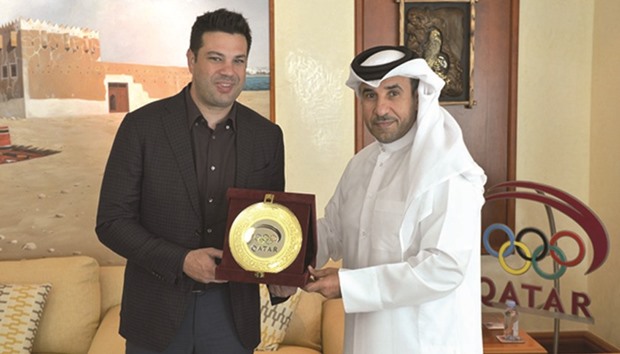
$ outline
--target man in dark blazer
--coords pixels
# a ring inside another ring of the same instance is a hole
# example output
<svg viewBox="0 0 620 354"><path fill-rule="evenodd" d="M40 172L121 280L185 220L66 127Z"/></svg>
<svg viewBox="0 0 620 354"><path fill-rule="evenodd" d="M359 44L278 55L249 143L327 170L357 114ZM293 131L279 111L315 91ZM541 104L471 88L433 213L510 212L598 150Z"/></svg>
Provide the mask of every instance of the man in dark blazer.
<svg viewBox="0 0 620 354"><path fill-rule="evenodd" d="M251 36L248 24L241 14L221 9L198 17L193 26L187 58L193 81L177 95L147 105L127 115L118 129L104 174L98 210L96 231L100 241L112 250L127 259L122 301L120 332L127 340L127 354L159 353L209 353L226 354L251 353L260 341L260 313L258 285L219 281L215 279L215 268L222 254L227 212L226 189L236 187L280 191L284 190L284 152L282 131L278 126L236 101L244 85ZM272 295L284 297L291 295L294 290L286 287L271 287Z"/></svg>

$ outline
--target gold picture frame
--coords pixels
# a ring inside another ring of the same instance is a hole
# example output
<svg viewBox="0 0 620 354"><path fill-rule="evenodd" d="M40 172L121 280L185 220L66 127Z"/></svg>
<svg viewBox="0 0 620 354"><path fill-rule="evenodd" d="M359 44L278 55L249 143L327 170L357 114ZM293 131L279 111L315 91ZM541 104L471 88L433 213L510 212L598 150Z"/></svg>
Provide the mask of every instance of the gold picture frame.
<svg viewBox="0 0 620 354"><path fill-rule="evenodd" d="M475 19L475 0L395 0L400 3L399 40L401 45L405 46L412 50L420 57L426 59L429 65L446 83L439 100L441 105L463 105L467 108L471 108L477 103L474 99L474 41Z"/></svg>

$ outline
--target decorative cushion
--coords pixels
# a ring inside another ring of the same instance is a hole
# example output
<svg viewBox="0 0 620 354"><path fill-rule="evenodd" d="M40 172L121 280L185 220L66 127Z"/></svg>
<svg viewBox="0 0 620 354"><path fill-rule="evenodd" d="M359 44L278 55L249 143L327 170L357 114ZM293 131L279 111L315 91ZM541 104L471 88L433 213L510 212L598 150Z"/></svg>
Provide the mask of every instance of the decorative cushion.
<svg viewBox="0 0 620 354"><path fill-rule="evenodd" d="M40 320L47 298L47 296L51 289L51 284L0 284L0 353L29 354L33 348L35 336L39 326Z"/></svg>
<svg viewBox="0 0 620 354"><path fill-rule="evenodd" d="M49 283L53 285L48 297L46 307L42 317L32 351L39 353L57 353L78 354L87 352L99 324L101 307L101 293L99 279L99 266L95 258L84 256L70 256L66 257L49 257L51 258L0 261L0 283L9 284L40 284Z"/></svg>
<svg viewBox="0 0 620 354"><path fill-rule="evenodd" d="M276 305L271 304L268 287L261 283L260 287L261 307L261 341L256 350L265 351L276 351L284 338L292 316L299 301L301 291L299 290L286 301Z"/></svg>

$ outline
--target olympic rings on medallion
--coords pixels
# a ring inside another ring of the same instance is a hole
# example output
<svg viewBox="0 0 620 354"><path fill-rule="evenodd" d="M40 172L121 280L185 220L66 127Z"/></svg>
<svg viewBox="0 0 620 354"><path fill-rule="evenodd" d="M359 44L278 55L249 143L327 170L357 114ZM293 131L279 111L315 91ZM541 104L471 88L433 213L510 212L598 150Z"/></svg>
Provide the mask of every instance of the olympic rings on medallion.
<svg viewBox="0 0 620 354"><path fill-rule="evenodd" d="M502 268L507 272L514 275L520 275L525 273L532 266L538 275L545 279L554 280L564 275L567 267L571 267L581 263L585 256L586 248L583 239L575 233L571 231L565 230L560 231L554 234L549 242L545 233L538 229L533 227L528 227L523 229L515 236L514 232L505 224L497 223L491 225L484 230L482 241L487 253L497 258ZM567 261L567 257L557 244L559 239L566 236L574 240L577 244L579 248L578 254L573 260ZM504 242L497 252L491 246L489 240L491 233L497 230L503 231L508 237L508 241ZM552 258L561 267L554 273L550 274L543 271L539 266L539 262L545 258L549 253ZM533 253L530 250L521 240L528 233L536 233L544 243L535 249ZM525 262L521 268L515 269L509 266L506 262L506 258L515 252L515 247L518 254Z"/></svg>
<svg viewBox="0 0 620 354"><path fill-rule="evenodd" d="M548 253L549 245L545 234L540 230L536 228L532 227L528 227L523 229L518 233L516 237L516 241L521 241L524 235L530 232L536 234L540 237L543 242L543 251L540 255L536 257L536 261L540 261L546 257ZM520 248L517 248L517 251L522 258L530 262L533 258L526 256Z"/></svg>
<svg viewBox="0 0 620 354"><path fill-rule="evenodd" d="M513 232L507 225L498 223L488 226L483 235L483 243L485 248L489 254L497 258L499 254L491 246L489 242L489 238L491 233L496 230L500 230L505 232L508 236L510 244L510 247L503 253L503 257L507 257L514 252L514 248L515 236Z"/></svg>
<svg viewBox="0 0 620 354"><path fill-rule="evenodd" d="M532 263L531 261L526 261L522 268L516 269L511 268L505 261L505 259L503 255L505 250L510 246L512 246L510 242L506 241L500 248L498 254L502 254L502 256L498 257L500 264L505 271L511 274L516 275L520 275L525 273L530 267ZM514 244L517 248L521 248L525 252L528 257L530 257L530 251L524 243L517 241L515 241Z"/></svg>
<svg viewBox="0 0 620 354"><path fill-rule="evenodd" d="M278 241L278 239L276 235L265 234L259 233L255 233L253 236L253 240L260 245L267 246L272 244Z"/></svg>
<svg viewBox="0 0 620 354"><path fill-rule="evenodd" d="M544 278L548 280L554 280L562 276L565 272L567 268L565 265L561 265L559 269L556 273L550 274L546 273L539 268L537 260L538 259L537 255L540 253L543 246L539 246L534 252L532 257L536 259L531 262L537 274ZM563 262L567 259L563 251L558 247L552 244L550 247L552 251L557 253L562 261Z"/></svg>

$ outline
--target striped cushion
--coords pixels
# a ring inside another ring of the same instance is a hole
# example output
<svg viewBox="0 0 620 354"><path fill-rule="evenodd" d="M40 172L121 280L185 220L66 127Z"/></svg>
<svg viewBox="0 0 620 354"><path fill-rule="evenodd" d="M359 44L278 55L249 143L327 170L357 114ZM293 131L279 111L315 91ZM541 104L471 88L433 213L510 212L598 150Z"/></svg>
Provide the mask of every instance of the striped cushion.
<svg viewBox="0 0 620 354"><path fill-rule="evenodd" d="M29 354L33 347L35 337L47 298L52 286L48 283L39 285L35 284L0 284L0 352L9 354Z"/></svg>

